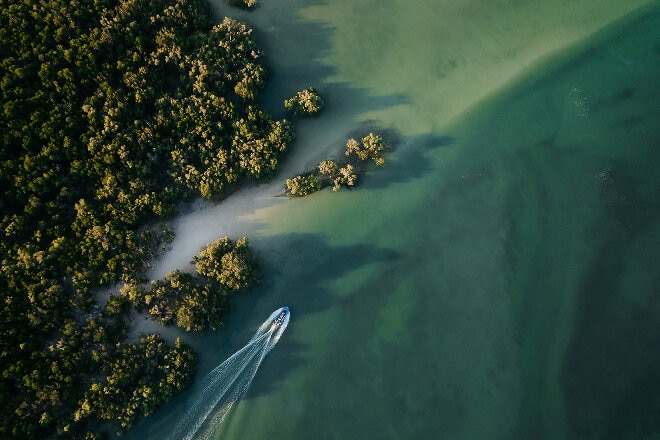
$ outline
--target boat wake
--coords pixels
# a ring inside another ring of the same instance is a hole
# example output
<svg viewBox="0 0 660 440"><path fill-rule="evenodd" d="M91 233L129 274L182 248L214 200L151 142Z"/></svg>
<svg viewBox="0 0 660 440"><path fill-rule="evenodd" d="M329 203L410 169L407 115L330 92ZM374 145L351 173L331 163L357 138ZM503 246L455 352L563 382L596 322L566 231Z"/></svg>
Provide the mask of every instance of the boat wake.
<svg viewBox="0 0 660 440"><path fill-rule="evenodd" d="M260 365L268 352L276 345L287 326L290 318L290 313L288 307L282 307L271 314L245 346L219 365L202 380L202 389L193 404L168 437L168 440L208 440L223 422L226 416L232 408L243 396L249 387Z"/></svg>

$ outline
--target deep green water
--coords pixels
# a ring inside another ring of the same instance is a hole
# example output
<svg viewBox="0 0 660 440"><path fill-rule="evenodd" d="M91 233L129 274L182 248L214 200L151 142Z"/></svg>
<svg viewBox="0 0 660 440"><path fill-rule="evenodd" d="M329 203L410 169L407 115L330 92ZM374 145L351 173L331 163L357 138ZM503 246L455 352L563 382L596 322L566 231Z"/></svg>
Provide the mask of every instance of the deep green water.
<svg viewBox="0 0 660 440"><path fill-rule="evenodd" d="M443 2L444 11L432 0L396 9L405 2L262 0L263 7L250 16L269 55L277 58L266 104L273 107L294 90L313 84L329 99L326 115L300 124L297 148L284 170L302 168L339 151L345 138L372 129L386 133L394 145L387 168L368 174L357 191L325 192L303 199L260 202L238 213L243 226L217 227L218 235L247 230L266 267L263 287L237 301L229 331L189 339L202 353L201 376L243 345L268 312L282 305L290 305L293 316L286 333L261 368L246 397L217 434L222 439L660 439L660 8L657 3L625 15L643 3L593 2L533 2ZM164 408L130 434L136 438L163 438L193 397L194 389ZM206 213L203 220L182 220L177 240L188 240L183 232L214 224ZM468 34L461 40L461 16Z"/></svg>

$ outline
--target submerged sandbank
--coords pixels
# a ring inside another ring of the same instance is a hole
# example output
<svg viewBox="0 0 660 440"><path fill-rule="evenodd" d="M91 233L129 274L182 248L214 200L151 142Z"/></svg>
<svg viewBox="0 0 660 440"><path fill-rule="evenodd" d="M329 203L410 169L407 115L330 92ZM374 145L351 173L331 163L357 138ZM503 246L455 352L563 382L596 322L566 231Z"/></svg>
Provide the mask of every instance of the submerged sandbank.
<svg viewBox="0 0 660 440"><path fill-rule="evenodd" d="M401 1L380 2L376 5L348 0L339 0L310 6L300 11L306 19L319 22L332 29L332 47L322 59L337 71L327 81L346 82L366 89L375 96L399 96L404 102L391 108L366 112L360 116L364 120L376 120L387 126L396 127L404 136L436 131L446 126L478 102L493 94L527 70L533 70L537 64L588 37L609 24L654 1L634 0L622 2L616 0L596 1L587 0L564 2L550 0L538 1L494 2L486 0L445 0L412 4Z"/></svg>

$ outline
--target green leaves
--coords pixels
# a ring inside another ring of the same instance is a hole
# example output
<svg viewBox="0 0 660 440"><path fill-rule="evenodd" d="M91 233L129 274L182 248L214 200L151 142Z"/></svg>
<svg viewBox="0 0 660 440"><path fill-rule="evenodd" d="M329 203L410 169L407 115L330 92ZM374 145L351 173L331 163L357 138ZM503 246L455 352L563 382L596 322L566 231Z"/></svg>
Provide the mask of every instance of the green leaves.
<svg viewBox="0 0 660 440"><path fill-rule="evenodd" d="M324 106L324 102L314 87L310 87L306 89L298 92L292 97L284 101L284 107L296 116L312 116L318 114Z"/></svg>
<svg viewBox="0 0 660 440"><path fill-rule="evenodd" d="M319 190L323 187L331 184L334 191L338 191L343 187L352 187L356 185L360 174L366 169L363 163L370 159L378 166L384 166L386 162L382 154L389 148L381 136L371 133L362 139L361 143L354 139L349 139L346 144L344 155L346 159L340 164L332 160L325 160L320 162L317 167L317 171L286 180L285 184L289 194L295 196L304 196Z"/></svg>
<svg viewBox="0 0 660 440"><path fill-rule="evenodd" d="M257 0L226 0L227 4L231 6L237 7L245 9L251 9L257 6Z"/></svg>
<svg viewBox="0 0 660 440"><path fill-rule="evenodd" d="M152 334L141 337L139 343L121 343L111 361L104 366L105 375L100 380L92 382L82 398L78 403L73 415L73 421L78 422L90 416L119 425L120 431L130 428L137 418L152 413L156 408L189 385L193 378L197 358L192 349L177 339L173 348L169 347L161 337Z"/></svg>
<svg viewBox="0 0 660 440"><path fill-rule="evenodd" d="M262 179L270 177L278 166L280 153L285 151L294 138L293 128L286 120L280 121L273 121L271 117L256 107L248 106L246 110L246 117L233 122L235 133L232 142L233 151L237 155L239 171L258 179Z"/></svg>
<svg viewBox="0 0 660 440"><path fill-rule="evenodd" d="M138 297L141 302L140 307L145 309L149 314L158 319L164 324L174 324L187 331L206 331L209 327L213 330L223 326L224 313L228 310L227 293L219 284L176 270L167 274L164 280L152 281L151 288L146 291L141 291L131 288L127 290L126 294Z"/></svg>
<svg viewBox="0 0 660 440"><path fill-rule="evenodd" d="M145 311L165 325L174 324L187 331L205 332L209 329L215 330L224 326L224 317L230 308L228 298L231 293L244 290L259 283L257 262L249 248L249 241L245 236L234 243L226 236L210 244L193 258L198 275L177 270L169 272L164 279L153 281L147 289L135 283L126 283L121 291L121 298L137 309ZM117 299L111 298L107 308L109 314L124 304Z"/></svg>
<svg viewBox="0 0 660 440"><path fill-rule="evenodd" d="M304 196L313 193L322 189L322 182L318 177L312 174L313 175L303 175L297 176L292 179L287 179L285 183L287 189L290 194L294 196Z"/></svg>
<svg viewBox="0 0 660 440"><path fill-rule="evenodd" d="M257 262L249 248L249 242L246 236L240 239L234 244L226 236L209 245L193 258L197 272L206 277L216 281L229 291L236 291L243 290L254 285L259 282Z"/></svg>
<svg viewBox="0 0 660 440"><path fill-rule="evenodd" d="M355 139L349 139L346 145L345 156L349 157L355 156L362 161L372 159L377 166L384 166L386 162L382 154L388 147L381 136L371 133L363 138L362 139L362 144L358 143Z"/></svg>

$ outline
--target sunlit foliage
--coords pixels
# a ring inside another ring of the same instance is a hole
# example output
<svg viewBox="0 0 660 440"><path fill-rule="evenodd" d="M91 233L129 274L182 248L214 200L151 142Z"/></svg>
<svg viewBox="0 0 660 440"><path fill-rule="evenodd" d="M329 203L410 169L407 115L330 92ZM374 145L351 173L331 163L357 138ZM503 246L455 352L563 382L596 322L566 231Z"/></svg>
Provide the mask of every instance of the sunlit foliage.
<svg viewBox="0 0 660 440"><path fill-rule="evenodd" d="M227 4L237 7L247 9L251 9L257 6L257 0L226 0Z"/></svg>
<svg viewBox="0 0 660 440"><path fill-rule="evenodd" d="M314 87L310 87L298 92L292 97L284 101L284 107L296 116L310 116L318 114L321 110L323 108L324 102Z"/></svg>
<svg viewBox="0 0 660 440"><path fill-rule="evenodd" d="M239 291L252 286L259 282L258 268L256 260L249 247L249 240L245 236L234 243L226 236L213 243L208 244L206 248L199 252L199 255L193 258L197 272L206 277L215 280L226 289L230 291Z"/></svg>
<svg viewBox="0 0 660 440"><path fill-rule="evenodd" d="M73 418L75 423L91 417L112 423L120 432L130 427L139 416L148 416L157 407L188 386L193 379L196 356L191 348L182 343L180 339L175 340L174 348L169 348L160 337L153 335L141 336L139 343L123 343L118 345L116 349L117 354L112 361L102 366L102 375L92 382L84 393L84 397L77 403Z"/></svg>
<svg viewBox="0 0 660 440"><path fill-rule="evenodd" d="M349 139L346 145L345 156L350 157L354 155L362 161L372 159L377 166L383 166L387 163L382 155L383 151L387 149L387 145L381 136L371 133L363 138L361 144L354 139Z"/></svg>
<svg viewBox="0 0 660 440"><path fill-rule="evenodd" d="M287 189L290 194L294 196L304 196L320 190L322 187L322 182L316 175L312 174L313 175L305 175L297 176L291 179L287 179L285 183Z"/></svg>
<svg viewBox="0 0 660 440"><path fill-rule="evenodd" d="M347 141L344 153L345 160L339 163L332 160L325 160L320 162L315 171L286 180L286 189L289 194L295 196L304 196L320 190L326 186L332 186L333 191L338 191L343 187L352 187L356 186L360 174L364 173L366 169L364 162L371 159L377 166L381 167L387 165L383 153L390 147L380 135L371 133L363 138L361 143L352 138Z"/></svg>

